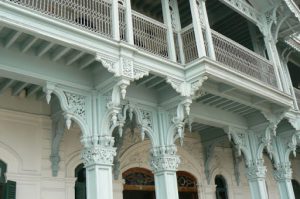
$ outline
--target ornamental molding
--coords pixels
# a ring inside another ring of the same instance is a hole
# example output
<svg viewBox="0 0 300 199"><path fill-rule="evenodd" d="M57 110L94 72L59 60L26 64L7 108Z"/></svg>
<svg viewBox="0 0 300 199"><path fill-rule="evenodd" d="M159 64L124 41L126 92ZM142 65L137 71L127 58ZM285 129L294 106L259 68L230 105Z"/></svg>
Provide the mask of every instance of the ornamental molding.
<svg viewBox="0 0 300 199"><path fill-rule="evenodd" d="M104 67L110 72L114 74L114 76L118 77L122 77L131 80L129 81L137 80L149 75L149 70L146 69L140 66L136 66L134 63L134 59L131 57L122 55L119 59L107 58L108 57L98 53L96 56L96 60L102 63L103 67Z"/></svg>
<svg viewBox="0 0 300 199"><path fill-rule="evenodd" d="M168 76L166 82L170 84L175 91L179 93L182 97L191 97L195 96L204 83L208 78L207 76L202 76L197 80L193 80L195 81L188 82L173 78L169 77Z"/></svg>
<svg viewBox="0 0 300 199"><path fill-rule="evenodd" d="M263 163L263 159L262 159L255 161L251 161L246 163L247 167L247 176L250 181L253 180L257 181L255 180L263 179L265 178L267 169L266 168Z"/></svg>
<svg viewBox="0 0 300 199"><path fill-rule="evenodd" d="M83 119L85 122L87 119L87 112L86 114L87 106L87 100L86 96L69 92L67 92L65 91L64 93L66 97L68 106L70 112L77 115Z"/></svg>
<svg viewBox="0 0 300 199"><path fill-rule="evenodd" d="M114 139L113 137L105 136L96 136L92 137L86 137L82 138L82 142L86 145L85 146L82 152L81 156L85 166L87 167L90 166L97 164L104 165L113 165L114 156L116 155L116 148L112 147L114 146Z"/></svg>
<svg viewBox="0 0 300 199"><path fill-rule="evenodd" d="M282 181L291 180L292 178L292 172L291 165L288 161L288 163L276 164L274 165L275 169L273 172L273 175L276 181Z"/></svg>
<svg viewBox="0 0 300 199"><path fill-rule="evenodd" d="M175 145L172 146L162 147L157 147L152 149L151 152L151 158L150 165L152 169L153 172L156 173L168 171L171 171L176 172L178 167L180 163L180 159L179 156L175 155L177 150Z"/></svg>

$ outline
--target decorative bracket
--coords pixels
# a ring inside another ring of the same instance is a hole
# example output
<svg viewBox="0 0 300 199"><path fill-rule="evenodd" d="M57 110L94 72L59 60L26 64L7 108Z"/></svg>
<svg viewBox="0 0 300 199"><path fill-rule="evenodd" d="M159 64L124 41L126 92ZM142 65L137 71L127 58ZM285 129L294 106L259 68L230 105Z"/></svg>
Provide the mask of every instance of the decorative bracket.
<svg viewBox="0 0 300 199"><path fill-rule="evenodd" d="M64 133L65 127L64 118L60 116L56 116L52 118L52 143L50 159L51 162L52 176L57 176L59 168L60 157L59 154L60 146L62 138Z"/></svg>

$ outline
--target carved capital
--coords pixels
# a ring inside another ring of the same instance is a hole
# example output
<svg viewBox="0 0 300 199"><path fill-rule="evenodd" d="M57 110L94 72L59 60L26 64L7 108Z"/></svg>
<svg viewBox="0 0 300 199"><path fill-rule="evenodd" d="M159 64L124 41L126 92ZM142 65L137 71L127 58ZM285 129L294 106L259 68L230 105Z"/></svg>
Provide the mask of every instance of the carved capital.
<svg viewBox="0 0 300 199"><path fill-rule="evenodd" d="M180 159L179 156L176 155L176 150L177 152L176 146L169 146L167 147L157 147L152 149L151 154L152 157L151 158L150 166L151 166L153 172L155 173L167 171L176 171L180 163Z"/></svg>
<svg viewBox="0 0 300 199"><path fill-rule="evenodd" d="M249 180L253 180L264 179L266 174L267 169L266 168L263 164L263 160L259 160L255 161L247 162L247 176Z"/></svg>
<svg viewBox="0 0 300 199"><path fill-rule="evenodd" d="M280 164L274 165L275 169L273 172L273 175L276 181L278 181L291 180L292 178L292 170L290 166L290 163L286 163L284 164Z"/></svg>
<svg viewBox="0 0 300 199"><path fill-rule="evenodd" d="M84 143L85 147L82 152L82 159L84 163L85 166L88 166L96 164L108 165L112 165L113 163L114 156L116 155L116 148L113 147L114 143L114 139L115 138L106 136L107 137L102 137L94 136L96 137L92 137L82 138L82 142Z"/></svg>

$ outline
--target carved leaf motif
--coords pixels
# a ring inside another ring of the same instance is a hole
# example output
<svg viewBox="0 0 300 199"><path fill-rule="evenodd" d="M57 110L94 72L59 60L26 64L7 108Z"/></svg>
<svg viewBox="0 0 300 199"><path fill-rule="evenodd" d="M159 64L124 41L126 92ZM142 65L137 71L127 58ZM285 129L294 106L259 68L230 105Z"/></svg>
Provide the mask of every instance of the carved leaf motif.
<svg viewBox="0 0 300 199"><path fill-rule="evenodd" d="M141 109L143 124L144 125L150 127L148 128L153 128L153 120L151 112Z"/></svg>

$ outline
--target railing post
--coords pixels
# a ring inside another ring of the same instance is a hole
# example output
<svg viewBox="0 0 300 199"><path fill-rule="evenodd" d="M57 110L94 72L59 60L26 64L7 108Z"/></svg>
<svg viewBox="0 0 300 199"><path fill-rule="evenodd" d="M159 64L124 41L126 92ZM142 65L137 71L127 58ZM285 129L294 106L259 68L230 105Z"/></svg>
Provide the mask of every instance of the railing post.
<svg viewBox="0 0 300 199"><path fill-rule="evenodd" d="M196 43L197 47L198 56L201 57L206 56L206 52L205 48L204 39L203 35L202 30L201 20L199 12L200 10L200 4L199 0L189 0L193 23L194 30Z"/></svg>
<svg viewBox="0 0 300 199"><path fill-rule="evenodd" d="M178 32L177 40L178 44L180 60L183 65L185 62L185 57L184 53L182 37L180 32L181 30L180 14L179 13L178 3L177 0L170 0L169 3L169 9L171 9L170 11L172 23L172 28L177 32Z"/></svg>
<svg viewBox="0 0 300 199"><path fill-rule="evenodd" d="M275 44L273 43L272 36L269 34L265 34L264 37L264 39L268 55L270 60L273 64L276 77L278 85L278 87L281 91L286 91L286 89L284 90L283 86L283 82L282 77L280 74L280 59L279 59L277 50Z"/></svg>
<svg viewBox="0 0 300 199"><path fill-rule="evenodd" d="M131 2L130 0L126 0L125 3L125 15L126 31L126 39L129 44L134 45L133 27L132 19L132 15Z"/></svg>
<svg viewBox="0 0 300 199"><path fill-rule="evenodd" d="M216 60L216 56L215 54L213 41L212 36L211 30L208 18L206 7L206 0L202 0L200 1L201 5L200 8L203 14L204 21L205 27L205 31L207 43L207 45L209 57L213 59L214 60Z"/></svg>
<svg viewBox="0 0 300 199"><path fill-rule="evenodd" d="M169 1L165 0L161 0L162 8L164 23L166 24L167 28L167 33L168 49L168 53L169 59L175 62L177 61L176 55L175 44L174 40L173 29L171 15L169 7Z"/></svg>
<svg viewBox="0 0 300 199"><path fill-rule="evenodd" d="M118 0L112 0L112 10L111 14L112 20L112 38L115 40L120 41L120 37L119 22L119 12L118 8L119 8Z"/></svg>

